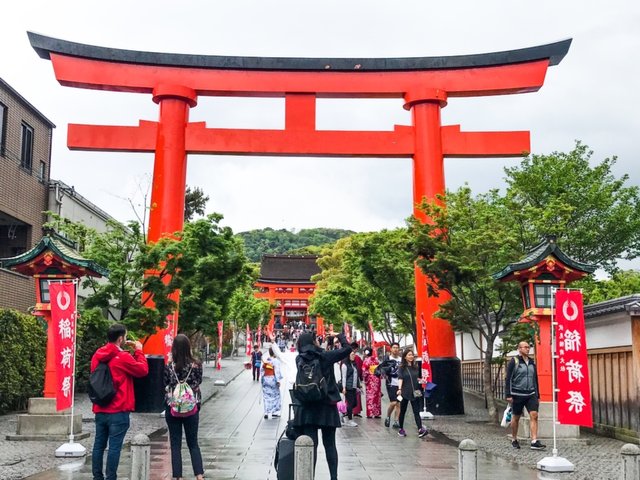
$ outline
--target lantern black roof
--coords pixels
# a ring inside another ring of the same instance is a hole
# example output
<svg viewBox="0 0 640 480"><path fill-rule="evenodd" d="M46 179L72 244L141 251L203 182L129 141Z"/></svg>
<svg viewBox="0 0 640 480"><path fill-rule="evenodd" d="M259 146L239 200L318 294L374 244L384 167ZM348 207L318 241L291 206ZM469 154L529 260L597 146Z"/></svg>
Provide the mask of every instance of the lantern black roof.
<svg viewBox="0 0 640 480"><path fill-rule="evenodd" d="M261 265L259 282L274 283L313 283L310 278L322 271L316 262L318 256L310 255L263 255Z"/></svg>
<svg viewBox="0 0 640 480"><path fill-rule="evenodd" d="M597 265L586 264L573 259L566 255L559 247L554 236L548 236L537 245L530 250L526 256L518 262L509 264L502 270L492 275L495 280L502 280L518 271L528 270L541 262L550 255L555 256L562 264L571 269L579 272L588 273L592 273L597 269Z"/></svg>
<svg viewBox="0 0 640 480"><path fill-rule="evenodd" d="M108 276L108 270L95 262L85 258L73 248L72 243L63 238L54 234L43 236L39 243L29 250L17 256L0 259L0 265L2 268L11 269L27 274L29 273L24 271L28 264L34 261L42 254L48 250L59 257L65 262L83 271L85 275L96 276Z"/></svg>

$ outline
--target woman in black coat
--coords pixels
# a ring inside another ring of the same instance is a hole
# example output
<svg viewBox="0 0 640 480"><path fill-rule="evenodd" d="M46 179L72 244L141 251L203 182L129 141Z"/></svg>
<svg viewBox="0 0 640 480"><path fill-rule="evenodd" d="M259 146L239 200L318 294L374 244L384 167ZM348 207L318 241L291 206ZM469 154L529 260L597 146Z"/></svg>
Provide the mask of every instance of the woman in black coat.
<svg viewBox="0 0 640 480"><path fill-rule="evenodd" d="M420 414L420 408L423 403L423 396L424 394L420 369L415 359L415 354L411 348L407 348L403 353L401 363L398 372L399 377L398 384L398 400L400 401L399 430L398 435L401 437L406 437L406 432L404 428L404 421L408 405L411 404L414 417L418 430L418 437L424 437L428 433L427 429L423 426Z"/></svg>
<svg viewBox="0 0 640 480"><path fill-rule="evenodd" d="M299 337L297 347L299 354L296 360L298 369L303 362L318 358L320 363L322 373L327 385L327 399L323 401L305 403L294 399L294 418L293 423L303 435L309 436L314 441L314 472L317 455L318 437L318 429L321 430L331 480L337 480L338 458L335 439L336 429L341 426L340 417L336 405L341 399L334 373L334 364L348 357L352 350L343 334L336 336L343 348L326 351L319 347L313 333L304 331Z"/></svg>

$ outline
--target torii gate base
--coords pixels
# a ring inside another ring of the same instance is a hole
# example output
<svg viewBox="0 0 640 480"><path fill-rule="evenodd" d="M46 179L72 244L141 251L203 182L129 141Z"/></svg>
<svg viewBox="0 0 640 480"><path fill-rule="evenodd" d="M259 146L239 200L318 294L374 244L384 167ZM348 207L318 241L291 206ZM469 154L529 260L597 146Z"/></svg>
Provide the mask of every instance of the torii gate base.
<svg viewBox="0 0 640 480"><path fill-rule="evenodd" d="M568 51L571 40L531 48L470 56L376 59L227 57L154 53L112 49L80 44L29 33L31 44L41 57L51 60L57 80L64 86L149 94L160 107L159 122L141 121L136 127L69 124L68 145L70 149L154 152L155 158L148 239L152 242L182 229L187 153L205 154L400 157L413 157L413 194L414 206L445 191L443 157L495 156L519 156L529 151L529 132L461 132L459 126L441 126L440 113L450 97L487 96L537 91L543 84L548 66L557 64ZM425 317L428 332L434 382L439 384L433 395L431 411L437 414L459 414L464 412L460 362L456 357L455 337L450 324L433 316L445 298L428 298L424 274L416 269L416 318ZM349 98L403 98L405 108L412 110L412 126L397 126L391 131L340 131L316 130L316 98ZM189 109L195 107L199 96L281 97L285 99L285 128L281 130L207 128L204 123L188 123ZM146 353L167 353L177 321L168 332L159 332L146 343ZM422 333L418 324L417 347L421 355ZM429 221L417 210L413 211L423 221Z"/></svg>

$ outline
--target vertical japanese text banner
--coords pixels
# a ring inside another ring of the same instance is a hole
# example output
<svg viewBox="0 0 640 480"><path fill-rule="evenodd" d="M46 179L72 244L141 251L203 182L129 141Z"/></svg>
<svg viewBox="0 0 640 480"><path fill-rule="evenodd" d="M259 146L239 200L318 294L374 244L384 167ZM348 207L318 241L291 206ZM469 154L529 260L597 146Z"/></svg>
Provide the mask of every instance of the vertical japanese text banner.
<svg viewBox="0 0 640 480"><path fill-rule="evenodd" d="M217 358L218 359L216 368L219 370L221 369L222 348L223 344L223 324L222 320L217 322L218 330L219 346Z"/></svg>
<svg viewBox="0 0 640 480"><path fill-rule="evenodd" d="M372 351L372 356L377 359L377 350L374 345L375 341L374 332L373 326L371 321L369 321L368 324L371 339L371 343L370 343Z"/></svg>
<svg viewBox="0 0 640 480"><path fill-rule="evenodd" d="M248 323L246 325L246 356L250 356L252 352L251 343L251 334L250 329Z"/></svg>
<svg viewBox="0 0 640 480"><path fill-rule="evenodd" d="M75 348L76 326L76 305L75 286L73 282L50 283L51 313L51 318L54 328L54 344L56 372L56 410L59 411L71 408L73 402L74 382Z"/></svg>
<svg viewBox="0 0 640 480"><path fill-rule="evenodd" d="M583 307L582 293L577 290L556 290L555 306L557 359L556 365L558 394L557 398L558 406L558 420L560 424L585 426L592 427L592 418L591 397Z"/></svg>
<svg viewBox="0 0 640 480"><path fill-rule="evenodd" d="M420 316L421 326L422 339L421 370L422 378L425 383L429 382L433 382L432 373L428 348L427 332L426 327L426 323L422 312Z"/></svg>

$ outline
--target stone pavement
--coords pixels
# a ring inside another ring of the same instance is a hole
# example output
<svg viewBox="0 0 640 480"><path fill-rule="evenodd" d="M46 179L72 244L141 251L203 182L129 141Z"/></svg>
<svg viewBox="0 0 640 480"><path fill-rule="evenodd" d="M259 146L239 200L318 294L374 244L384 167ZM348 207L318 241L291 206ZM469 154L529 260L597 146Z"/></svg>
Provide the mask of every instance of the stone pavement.
<svg viewBox="0 0 640 480"><path fill-rule="evenodd" d="M353 480L415 477L436 480L457 480L457 445L463 438L471 438L479 445L479 470L481 479L511 479L558 478L570 480L606 480L618 478L622 442L600 437L586 436L591 444L559 445L560 454L576 464L576 473L541 477L534 469L538 460L551 454L549 445L548 451L512 450L505 429L485 423L486 411L482 402L468 394L465 398L466 415L441 417L427 423L433 433L423 439L417 438L411 419L407 418L408 438L398 438L396 430L384 427L381 420L355 419L360 427L338 429L337 440L340 460L339 473L341 479ZM223 369L219 372L205 367L204 398L209 398L218 390L216 397L205 403L201 411L200 440L207 477L211 479L276 480L276 473L272 463L276 442L286 423L286 418L263 420L260 386L251 380L251 372L243 370L244 357L223 360ZM50 442L8 442L0 438L0 479L30 478L34 480L90 479L90 454L86 460L55 459L53 453L58 444ZM152 435L152 479L170 479L169 453L164 420L156 414L133 414L127 442L137 433ZM15 432L15 416L0 417L0 434ZM316 479L326 479L328 474L323 450L320 446ZM119 478L127 478L130 464L129 451L124 448ZM87 431L93 431L93 418L87 401L79 400L79 408L85 408L88 414L84 426ZM221 389L212 387L214 376L234 381ZM91 438L83 442L89 451L93 442ZM183 456L187 463L189 456L185 449ZM185 466L185 474L190 473L190 467ZM55 467L62 464L67 471Z"/></svg>
<svg viewBox="0 0 640 480"><path fill-rule="evenodd" d="M40 441L9 441L5 439L7 434L15 434L17 425L17 414L0 415L0 480L10 480L26 478L39 472L69 463L70 459L58 458L54 455L56 448L60 446L62 442ZM201 389L206 402L217 394L222 389L213 385L216 380L222 380L225 384L230 382L243 371L244 356L223 359L222 364L223 368L219 371L214 368L213 363L205 364L203 375L204 379ZM156 413L131 413L131 425L124 442L129 443L135 435L141 433L148 435L166 430L166 422ZM91 411L91 403L86 394L80 393L76 396L75 409L83 415L83 432L90 432L90 438L78 442L85 446L90 456L95 428L94 417Z"/></svg>

